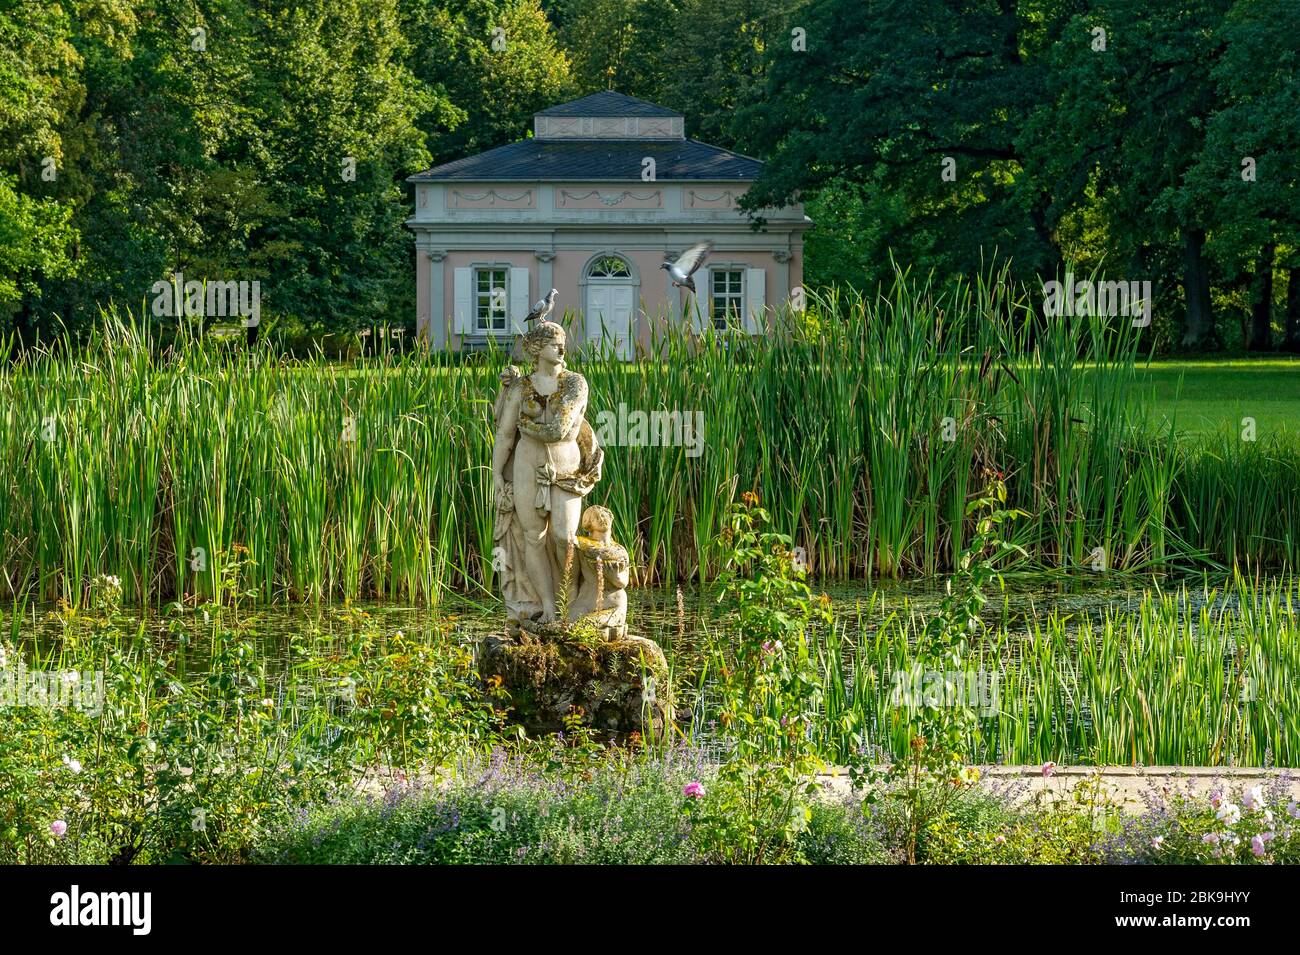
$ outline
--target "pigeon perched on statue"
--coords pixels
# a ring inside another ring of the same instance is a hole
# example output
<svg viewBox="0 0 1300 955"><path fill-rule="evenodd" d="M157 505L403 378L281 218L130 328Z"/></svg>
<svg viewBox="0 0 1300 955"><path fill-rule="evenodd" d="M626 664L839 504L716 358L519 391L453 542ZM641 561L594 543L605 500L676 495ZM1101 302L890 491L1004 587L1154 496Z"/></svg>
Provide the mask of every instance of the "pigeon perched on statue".
<svg viewBox="0 0 1300 955"><path fill-rule="evenodd" d="M524 320L527 323L546 320L553 310L556 297L558 293L556 288L552 288L548 295L534 303L531 310Z"/></svg>

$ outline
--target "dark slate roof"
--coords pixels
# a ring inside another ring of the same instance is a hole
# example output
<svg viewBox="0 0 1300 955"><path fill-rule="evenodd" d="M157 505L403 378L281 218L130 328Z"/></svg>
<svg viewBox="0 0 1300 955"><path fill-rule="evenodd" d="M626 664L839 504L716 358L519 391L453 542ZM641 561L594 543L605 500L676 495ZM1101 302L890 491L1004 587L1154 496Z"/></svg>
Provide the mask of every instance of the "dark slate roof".
<svg viewBox="0 0 1300 955"><path fill-rule="evenodd" d="M527 180L578 181L603 180L640 181L643 157L654 157L657 180L754 180L763 168L761 161L693 140L568 140L531 138L447 163L409 177L411 181L467 180Z"/></svg>
<svg viewBox="0 0 1300 955"><path fill-rule="evenodd" d="M682 117L681 113L643 100L613 91L606 91L589 95L580 99L550 107L535 114L539 116L569 116L600 117L643 116Z"/></svg>

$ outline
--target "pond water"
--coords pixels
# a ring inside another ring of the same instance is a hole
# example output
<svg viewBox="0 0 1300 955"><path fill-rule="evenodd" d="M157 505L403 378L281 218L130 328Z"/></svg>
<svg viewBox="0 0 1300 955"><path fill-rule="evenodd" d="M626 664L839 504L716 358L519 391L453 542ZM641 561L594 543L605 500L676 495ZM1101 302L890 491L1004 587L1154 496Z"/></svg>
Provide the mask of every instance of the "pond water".
<svg viewBox="0 0 1300 955"><path fill-rule="evenodd" d="M288 661L294 643L326 648L364 626L422 641L455 640L469 644L502 626L500 604L453 596L434 608L381 602L345 604L251 606L222 612L221 623L238 629L253 640L272 669ZM1052 577L1036 574L1006 578L1004 592L991 591L985 618L990 625L1016 633L1055 612L1078 620L1099 619L1108 611L1136 610L1147 593L1171 594L1187 613L1197 613L1206 602L1229 607L1236 601L1229 578L1201 575L1178 578L1100 577ZM687 669L701 630L713 619L713 594L695 587L637 589L630 591L629 619L631 632L656 640L676 667ZM838 585L825 588L837 622L851 625L851 630L873 633L876 623L890 614L928 616L944 598L943 585L932 580L912 582ZM178 657L192 667L202 668L204 635L216 625L215 612L201 607L177 614L155 610L122 613L125 629L138 630L160 644L191 640L194 652ZM0 627L28 650L41 653L56 647L65 623L55 607L27 607L16 620L13 612L0 613Z"/></svg>
<svg viewBox="0 0 1300 955"><path fill-rule="evenodd" d="M1256 766L1296 757L1300 728L1300 658L1293 614L1299 578L1263 578L1244 583L1220 575L1152 578L1117 575L1073 577L1038 575L1008 576L1005 591L990 591L984 617L992 629L973 651L972 671L1002 696L979 701L986 738L978 754L987 761L1040 762L1045 759L1125 762L1180 763L1232 760ZM406 641L472 644L504 624L498 603L457 596L433 608L390 603L184 609L120 615L112 639L124 651L162 664L177 683L200 683L212 666L213 635L231 629L253 645L257 698L274 697L295 712L300 702L337 705L338 689L315 675L353 652L384 653L399 632ZM847 752L857 737L834 717L849 711L874 741L896 732L896 678L913 673L901 641L915 635L914 626L897 629L889 621L917 624L933 615L945 592L937 581L828 587L836 626L815 633L827 720L817 729L832 752ZM658 641L669 660L679 720L699 746L725 745L715 728L715 687L705 655L711 633L727 638L709 592L691 588L633 589L629 616L632 632ZM35 670L63 671L65 655L77 659L80 634L103 618L91 615L70 624L68 610L30 607L4 615L1 631ZM1273 614L1291 621L1262 625L1248 660L1236 635L1255 626L1255 609L1235 614L1239 600L1254 602L1252 591L1262 593ZM1077 628L1110 615L1126 618L1110 629L1093 628L1085 648ZM1158 614L1142 612L1139 630L1132 629L1146 597L1163 598ZM1158 703L1155 717L1136 721L1131 717ZM1200 622L1201 610L1226 610Z"/></svg>

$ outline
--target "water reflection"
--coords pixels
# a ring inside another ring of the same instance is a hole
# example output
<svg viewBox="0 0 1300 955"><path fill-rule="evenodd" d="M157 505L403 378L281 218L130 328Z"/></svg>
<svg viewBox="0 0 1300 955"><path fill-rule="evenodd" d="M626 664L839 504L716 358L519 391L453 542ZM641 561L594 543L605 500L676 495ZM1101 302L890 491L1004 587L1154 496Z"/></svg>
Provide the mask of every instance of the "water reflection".
<svg viewBox="0 0 1300 955"><path fill-rule="evenodd" d="M364 628L424 641L451 640L472 643L501 625L501 610L493 603L453 596L435 608L378 602L343 605L246 607L218 612L212 608L121 613L122 628L162 647L176 648L178 666L189 672L202 671L206 643L218 625L237 630L253 641L271 669L288 664L292 647L301 652L327 652ZM1007 577L1005 591L991 593L985 616L987 623L1015 634L1055 612L1080 620L1101 618L1107 611L1136 611L1145 595L1159 593L1177 602L1185 613L1197 613L1208 601L1225 608L1236 603L1227 578L1207 575L1179 578L1024 576ZM691 586L632 590L629 616L633 631L659 642L678 672L688 671L702 634L717 621L713 593ZM831 598L836 621L848 631L869 635L890 615L926 617L944 598L942 585L930 580L871 585L839 585L823 588ZM44 653L57 648L69 619L52 608L27 607L16 621L12 612L3 615L3 626L29 652Z"/></svg>

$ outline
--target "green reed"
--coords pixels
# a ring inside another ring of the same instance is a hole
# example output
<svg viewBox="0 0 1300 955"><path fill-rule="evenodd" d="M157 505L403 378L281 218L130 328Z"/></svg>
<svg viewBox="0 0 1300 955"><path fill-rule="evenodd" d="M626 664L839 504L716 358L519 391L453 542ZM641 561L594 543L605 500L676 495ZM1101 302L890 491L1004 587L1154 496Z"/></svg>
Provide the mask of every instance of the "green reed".
<svg viewBox="0 0 1300 955"><path fill-rule="evenodd" d="M590 499L613 510L616 534L634 556L639 586L711 578L717 569L713 547L726 507L744 490L756 491L780 528L804 548L814 577L839 581L944 573L963 547L968 493L991 471L1005 475L1011 504L1032 514L1017 534L1035 564L1066 572L1213 564L1291 567L1300 555L1300 443L1293 437L1223 435L1193 442L1134 413L1128 398L1138 351L1125 321L1080 317L1045 320L1002 270L946 290L902 272L875 296L836 291L812 299L805 314L779 314L775 333L763 337L704 336L657 317L650 352L631 364L573 341L569 363L589 380L589 422L606 412L703 414L702 454L672 440L607 441L604 477ZM103 332L85 346L11 353L0 374L0 571L7 591L78 603L96 573L120 575L128 601L213 598L225 567L235 560L264 601L379 597L435 603L449 590L480 596L492 591L491 407L506 353L448 356L387 351L346 364L283 358L269 349L184 338L164 347L130 323L107 315Z"/></svg>
<svg viewBox="0 0 1300 955"><path fill-rule="evenodd" d="M990 629L986 642L973 648L967 665L981 680L962 686L996 687L996 693L970 703L981 714L977 731L967 742L971 762L1036 763L1047 761L1125 765L1294 765L1300 754L1300 630L1295 613L1296 580L1262 581L1239 577L1223 591L1209 588L1148 592L1134 610L1108 609L1100 616L1081 619L1061 612L1026 620L1023 630L1006 624ZM823 637L821 655L826 717L815 724L828 758L845 760L864 734L868 742L899 755L907 751L908 722L899 718L911 702L896 690L896 674L909 673L917 631L925 622L906 606L887 612L876 597L852 619L841 620Z"/></svg>

